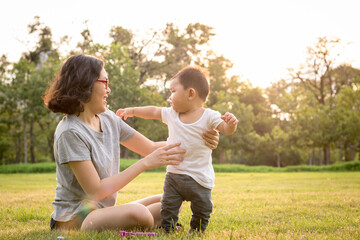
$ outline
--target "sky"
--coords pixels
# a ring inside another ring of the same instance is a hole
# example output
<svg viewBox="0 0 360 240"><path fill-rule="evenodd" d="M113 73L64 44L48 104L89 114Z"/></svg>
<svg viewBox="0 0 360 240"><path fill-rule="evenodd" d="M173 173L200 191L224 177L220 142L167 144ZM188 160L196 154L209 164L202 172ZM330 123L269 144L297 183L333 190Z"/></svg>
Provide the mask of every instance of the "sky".
<svg viewBox="0 0 360 240"><path fill-rule="evenodd" d="M305 63L307 46L313 46L319 37L326 36L340 38L343 47L338 63L347 63L360 69L360 15L358 11L360 7L360 1L356 0L208 0L184 0L180 1L164 0L104 0L100 1L88 0L30 0L12 0L2 2L1 6L0 23L1 34L0 43L0 55L6 54L9 60L16 62L24 51L28 51L27 46L31 46L31 40L28 35L27 25L34 21L34 16L40 16L40 21L51 28L55 42L59 40L61 36L68 35L71 39L70 45L75 47L77 42L81 40L81 32L85 27L85 19L95 42L105 44L110 43L109 32L112 26L121 26L132 31L139 36L153 30L160 30L166 27L166 23L173 23L182 30L190 23L200 23L214 28L213 32L216 34L211 42L211 47L218 55L222 55L233 63L233 67L227 74L232 75L238 75L243 79L247 79L256 87L266 88L272 83L288 77L288 68L298 68L301 64Z"/></svg>

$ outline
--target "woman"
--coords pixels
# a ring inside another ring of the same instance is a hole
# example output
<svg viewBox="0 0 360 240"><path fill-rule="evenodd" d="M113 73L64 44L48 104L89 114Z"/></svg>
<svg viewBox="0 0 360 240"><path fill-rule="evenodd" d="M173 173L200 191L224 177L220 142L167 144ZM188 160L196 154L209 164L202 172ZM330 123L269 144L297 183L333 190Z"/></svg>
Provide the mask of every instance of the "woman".
<svg viewBox="0 0 360 240"><path fill-rule="evenodd" d="M71 57L64 63L55 81L45 95L44 102L51 111L66 114L59 123L55 132L54 151L57 168L57 185L55 199L53 203L54 211L51 216L51 228L64 229L98 230L123 229L134 227L151 228L160 224L160 205L161 195L152 196L131 203L115 206L118 191L146 169L156 168L165 165L177 165L182 161L185 151L179 147L180 143L168 145L164 142L153 142L131 128L111 111L106 108L107 98L110 92L109 82L103 61L95 57L84 55L76 55ZM119 174L120 144L144 157ZM204 134L205 144L214 149L218 142L218 133L214 130L210 130Z"/></svg>

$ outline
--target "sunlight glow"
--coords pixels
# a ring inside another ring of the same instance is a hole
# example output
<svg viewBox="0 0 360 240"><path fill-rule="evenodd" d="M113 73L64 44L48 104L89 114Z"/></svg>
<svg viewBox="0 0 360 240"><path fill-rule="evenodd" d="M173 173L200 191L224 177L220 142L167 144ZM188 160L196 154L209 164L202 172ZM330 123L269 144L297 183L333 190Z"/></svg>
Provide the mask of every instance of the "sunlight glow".
<svg viewBox="0 0 360 240"><path fill-rule="evenodd" d="M269 1L263 0L252 1L232 0L221 2L210 0L202 0L196 1L184 0L175 7L166 0L145 1L145 0L124 1L106 0L100 3L93 0L81 0L75 1L65 0L55 7L44 0L24 1L20 0L6 1L2 9L3 14L0 15L0 25L4 33L0 41L0 55L7 54L10 61L17 61L23 51L27 51L34 41L27 35L27 25L33 22L34 16L39 15L41 21L51 28L55 41L65 35L69 35L69 49L74 47L81 38L80 32L87 26L91 33L95 42L106 44L110 42L108 34L112 26L120 26L132 30L135 35L143 35L155 30L162 30L170 21L183 30L189 23L200 23L213 27L216 35L211 42L213 50L231 61L234 65L230 72L234 75L239 75L251 81L253 86L268 87L271 83L287 77L287 68L297 68L306 60L306 48L313 45L320 36L334 36L340 38L345 47L339 60L360 68L360 32L355 30L360 19L356 0L296 0L292 1L280 0ZM61 47L66 51L66 46Z"/></svg>

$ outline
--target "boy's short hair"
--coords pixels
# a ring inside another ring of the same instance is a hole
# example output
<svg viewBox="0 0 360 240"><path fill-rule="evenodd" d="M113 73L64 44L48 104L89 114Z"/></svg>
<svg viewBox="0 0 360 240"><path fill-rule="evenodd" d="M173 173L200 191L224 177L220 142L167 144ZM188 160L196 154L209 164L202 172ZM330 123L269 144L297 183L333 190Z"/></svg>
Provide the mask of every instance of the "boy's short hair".
<svg viewBox="0 0 360 240"><path fill-rule="evenodd" d="M198 66L187 66L180 70L172 79L178 78L181 85L183 85L184 89L188 89L190 87L195 89L198 93L199 97L205 101L206 101L208 95L210 90L209 85L209 83L206 77L207 73L204 70Z"/></svg>

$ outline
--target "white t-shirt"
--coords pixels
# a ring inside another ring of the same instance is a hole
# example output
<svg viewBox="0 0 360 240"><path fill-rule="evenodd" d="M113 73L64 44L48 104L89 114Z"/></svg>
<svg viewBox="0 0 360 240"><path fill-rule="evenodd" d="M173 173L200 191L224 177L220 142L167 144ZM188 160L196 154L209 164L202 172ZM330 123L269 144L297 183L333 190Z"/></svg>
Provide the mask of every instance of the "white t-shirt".
<svg viewBox="0 0 360 240"><path fill-rule="evenodd" d="M210 109L206 109L200 119L195 122L190 124L182 123L179 117L179 113L170 107L168 108L162 108L161 115L163 122L168 125L169 135L167 142L169 144L177 142L181 142L180 147L186 150L184 157L184 161L177 166L171 165L167 166L167 172L179 174L185 174L190 176L197 182L204 187L210 189L214 187L215 174L212 164L211 149L205 145L204 140L202 137L204 132L209 129L215 128L223 121L219 112Z"/></svg>

